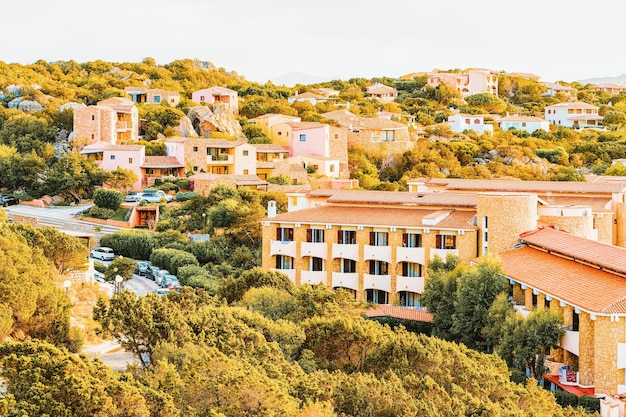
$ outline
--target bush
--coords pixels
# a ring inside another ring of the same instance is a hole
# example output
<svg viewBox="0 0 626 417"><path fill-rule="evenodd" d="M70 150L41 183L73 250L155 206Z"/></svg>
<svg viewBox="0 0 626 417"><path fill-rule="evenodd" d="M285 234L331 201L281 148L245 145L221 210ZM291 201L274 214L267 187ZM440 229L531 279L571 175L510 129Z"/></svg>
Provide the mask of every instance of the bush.
<svg viewBox="0 0 626 417"><path fill-rule="evenodd" d="M99 272L102 273L104 273L107 267L106 265L101 262L97 261L95 261L94 264L94 269Z"/></svg>
<svg viewBox="0 0 626 417"><path fill-rule="evenodd" d="M270 183L280 185L291 185L292 183L292 178L285 174L280 174L280 175L272 177L267 178L267 182Z"/></svg>
<svg viewBox="0 0 626 417"><path fill-rule="evenodd" d="M578 397L575 395L565 391L559 390L554 392L554 394L556 401L560 406L564 408L568 406L577 407L578 405Z"/></svg>
<svg viewBox="0 0 626 417"><path fill-rule="evenodd" d="M197 192L178 192L177 194L176 192L174 199L178 202L182 202L190 200L190 199L199 195Z"/></svg>
<svg viewBox="0 0 626 417"><path fill-rule="evenodd" d="M123 194L118 191L114 190L101 188L95 191L93 197L94 204L99 207L109 209L114 211L120 208L123 198Z"/></svg>
<svg viewBox="0 0 626 417"><path fill-rule="evenodd" d="M143 260L148 260L157 242L150 233L142 231L127 231L123 230L112 234L103 236L100 241L100 245L112 248L116 254L131 258Z"/></svg>
<svg viewBox="0 0 626 417"><path fill-rule="evenodd" d="M595 412L600 412L600 399L595 397L588 396L582 395L579 399L578 405L583 408L584 408L587 413L592 414Z"/></svg>
<svg viewBox="0 0 626 417"><path fill-rule="evenodd" d="M179 179L175 181L175 183L181 191L182 190L191 190L191 180L187 179Z"/></svg>
<svg viewBox="0 0 626 417"><path fill-rule="evenodd" d="M179 268L190 265L194 265L199 266L199 262L193 254L179 249L163 248L154 250L150 256L150 260L154 265L167 270L174 275L178 275Z"/></svg>
<svg viewBox="0 0 626 417"><path fill-rule="evenodd" d="M90 207L92 208L89 211L89 215L92 217L100 219L105 219L105 220L110 218L115 214L115 210L110 209L97 206Z"/></svg>

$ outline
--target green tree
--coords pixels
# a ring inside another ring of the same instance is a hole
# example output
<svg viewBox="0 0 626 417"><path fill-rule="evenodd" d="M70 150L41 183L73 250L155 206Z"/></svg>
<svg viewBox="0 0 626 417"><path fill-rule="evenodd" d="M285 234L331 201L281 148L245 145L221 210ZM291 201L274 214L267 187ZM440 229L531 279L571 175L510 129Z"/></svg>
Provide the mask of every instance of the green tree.
<svg viewBox="0 0 626 417"><path fill-rule="evenodd" d="M118 275L122 277L124 281L132 279L136 265L134 261L130 259L122 257L116 257L109 265L105 271L105 280L110 281L115 281Z"/></svg>
<svg viewBox="0 0 626 417"><path fill-rule="evenodd" d="M126 169L118 166L115 170L109 172L109 177L106 182L110 186L114 189L120 190L125 192L132 188L134 184L138 181L138 177L136 173L130 168Z"/></svg>
<svg viewBox="0 0 626 417"><path fill-rule="evenodd" d="M121 203L123 199L123 194L118 191L111 189L100 188L94 191L93 198L94 204L99 207L108 209L112 210L116 210L120 208Z"/></svg>

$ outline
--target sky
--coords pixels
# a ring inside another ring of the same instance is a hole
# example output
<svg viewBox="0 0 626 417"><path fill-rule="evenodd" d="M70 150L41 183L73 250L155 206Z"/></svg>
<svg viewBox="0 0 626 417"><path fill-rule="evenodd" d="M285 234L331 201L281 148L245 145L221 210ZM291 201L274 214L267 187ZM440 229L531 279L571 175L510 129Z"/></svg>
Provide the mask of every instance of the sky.
<svg viewBox="0 0 626 417"><path fill-rule="evenodd" d="M291 73L299 73L331 79L396 77L413 72L472 67L489 68L496 71L535 73L544 81L573 81L590 78L618 76L626 73L626 23L626 0L450 0L444 1L406 0L107 0L0 0L2 31L0 38L0 62L29 64L40 59L48 61L65 60L84 62L98 59L115 62L137 62L150 56L162 65L177 59L197 58L238 73L247 79L263 83Z"/></svg>

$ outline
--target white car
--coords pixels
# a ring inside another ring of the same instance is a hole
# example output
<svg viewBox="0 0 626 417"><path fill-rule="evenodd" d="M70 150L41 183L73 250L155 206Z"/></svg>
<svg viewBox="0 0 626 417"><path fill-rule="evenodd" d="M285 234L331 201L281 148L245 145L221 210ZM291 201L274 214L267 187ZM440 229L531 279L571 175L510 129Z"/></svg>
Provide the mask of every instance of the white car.
<svg viewBox="0 0 626 417"><path fill-rule="evenodd" d="M139 202L141 199L142 193L137 191L132 191L134 192L130 192L129 194L125 196L125 201L128 202Z"/></svg>
<svg viewBox="0 0 626 417"><path fill-rule="evenodd" d="M151 203L160 203L164 197L167 202L171 202L173 198L172 196L167 194L161 190L152 190L148 191L146 189L141 196L139 201L145 201Z"/></svg>
<svg viewBox="0 0 626 417"><path fill-rule="evenodd" d="M112 261L115 257L114 251L110 248L106 247L100 247L96 248L90 252L90 257L106 261Z"/></svg>

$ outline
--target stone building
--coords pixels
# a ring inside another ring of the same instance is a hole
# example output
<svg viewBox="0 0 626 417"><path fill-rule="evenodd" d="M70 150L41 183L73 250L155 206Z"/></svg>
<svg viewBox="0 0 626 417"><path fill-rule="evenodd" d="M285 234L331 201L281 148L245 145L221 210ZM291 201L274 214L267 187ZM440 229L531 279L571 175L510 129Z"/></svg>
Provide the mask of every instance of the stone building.
<svg viewBox="0 0 626 417"><path fill-rule="evenodd" d="M138 140L138 133L139 123L137 107L128 99L116 97L100 101L96 106L89 106L75 109L73 125L74 133L74 138L87 144L102 142L113 144L121 142L129 142Z"/></svg>

